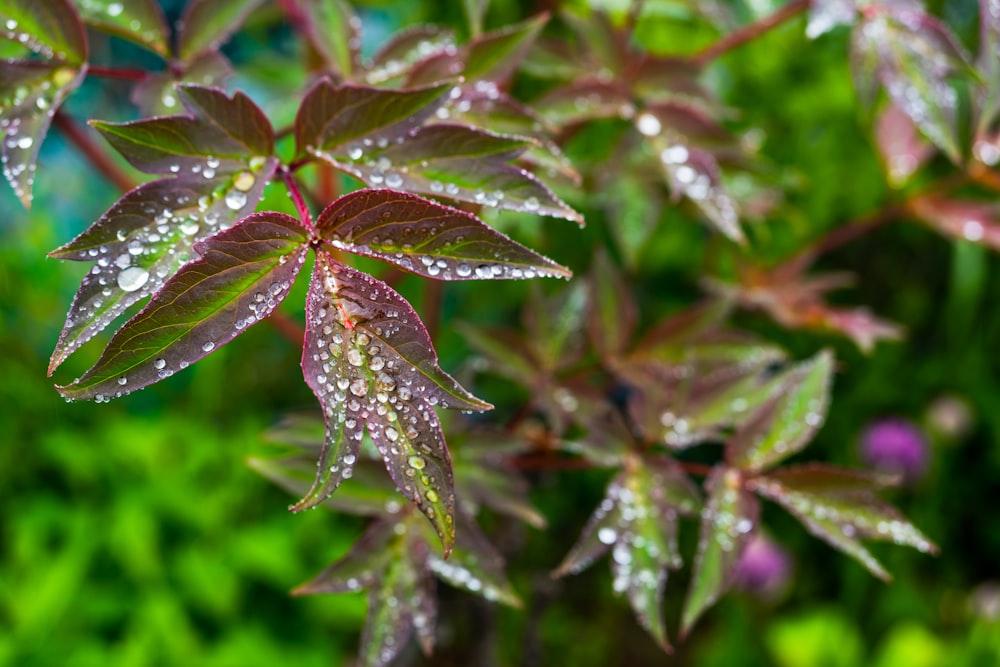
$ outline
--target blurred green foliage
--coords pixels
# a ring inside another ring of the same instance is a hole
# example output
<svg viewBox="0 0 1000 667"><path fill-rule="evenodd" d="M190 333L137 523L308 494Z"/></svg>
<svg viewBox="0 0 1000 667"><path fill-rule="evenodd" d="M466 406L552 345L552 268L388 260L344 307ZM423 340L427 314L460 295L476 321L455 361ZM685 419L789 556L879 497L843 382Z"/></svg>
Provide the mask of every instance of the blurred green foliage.
<svg viewBox="0 0 1000 667"><path fill-rule="evenodd" d="M259 435L285 411L313 405L299 374L296 348L262 325L179 377L109 405L64 404L45 377L46 362L82 268L45 259L45 252L67 241L99 215L115 195L52 133L42 157L33 212L24 214L7 188L0 195L0 406L0 667L341 665L352 660L366 605L361 595L290 599L286 592L344 553L361 530L359 521L321 511L294 516L284 511L289 499L243 465L245 457L269 451ZM611 596L606 566L554 583L548 575L575 538L606 481L598 472L535 473L534 500L553 525L544 533L497 520L488 527L509 559L511 578L526 604L523 612L494 608L453 591L444 591L439 654L428 661L406 652L398 664L627 666L666 665L817 667L989 667L1000 664L1000 507L994 494L1000 479L1000 314L998 257L911 226L898 225L873 234L827 258L823 268L855 270L860 278L849 298L909 327L907 342L880 346L870 358L832 338L841 364L828 423L809 452L811 458L856 464L856 436L871 419L891 413L919 421L933 431L931 471L921 483L890 498L943 549L936 560L902 549L878 549L896 580L887 587L805 533L795 522L770 506L764 516L774 535L796 558L792 582L777 600L762 601L737 593L724 599L673 656L663 656L635 623L625 603ZM843 31L808 44L798 19L722 59L709 73L737 114L736 128L761 128L770 177L790 188L789 201L752 233L758 247L778 258L806 238L892 199L877 165L869 131L851 90ZM703 229L668 212L639 259L636 287L649 321L691 300L706 241ZM265 48L281 38L252 26L231 48L242 71L238 83L251 91L278 121L288 114L286 68L296 53ZM512 225L511 232L576 270L585 268L592 244L610 242L609 224L597 215L582 233L556 221ZM527 285L447 285L444 320L501 321L525 299ZM366 43L420 18L459 22L459 3L377 3L367 4ZM956 438L934 432L926 417L936 399L957 396L973 415L970 430ZM804 356L818 346L816 335L787 334L761 318L741 321ZM444 325L436 339L445 369L458 372L467 348ZM683 12L652 23L640 37L652 47L684 32ZM686 575L684 571L667 582L668 625L675 628ZM495 2L487 23L510 21L522 10L513 2ZM578 138L569 153L602 145L614 126ZM78 96L70 110L84 115L103 106L97 92ZM684 553L693 552L694 526L683 526ZM68 363L67 376L85 369L86 358ZM567 195L587 213L587 202Z"/></svg>

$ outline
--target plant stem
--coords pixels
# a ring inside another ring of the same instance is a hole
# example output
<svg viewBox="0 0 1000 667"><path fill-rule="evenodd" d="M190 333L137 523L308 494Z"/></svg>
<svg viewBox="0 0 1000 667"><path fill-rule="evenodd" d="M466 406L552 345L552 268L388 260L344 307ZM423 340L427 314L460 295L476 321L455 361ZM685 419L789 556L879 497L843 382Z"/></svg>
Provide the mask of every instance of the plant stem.
<svg viewBox="0 0 1000 667"><path fill-rule="evenodd" d="M289 167L282 167L280 171L282 179L294 204L296 210L303 224L307 229L312 230L313 226L310 213L299 188Z"/></svg>
<svg viewBox="0 0 1000 667"><path fill-rule="evenodd" d="M137 184L93 139L88 132L61 111L57 111L53 118L53 123L77 150L106 178L123 192L129 191L135 188Z"/></svg>
<svg viewBox="0 0 1000 667"><path fill-rule="evenodd" d="M693 61L700 66L704 66L725 53L753 40L768 31L793 18L804 11L809 7L809 0L793 0L785 6L773 13L743 27L723 37L692 57Z"/></svg>
<svg viewBox="0 0 1000 667"><path fill-rule="evenodd" d="M276 329L281 336L296 346L301 348L303 344L305 333L304 328L287 314L276 309L272 313L268 318L268 322Z"/></svg>
<svg viewBox="0 0 1000 667"><path fill-rule="evenodd" d="M150 76L150 72L144 69L132 68L121 68L97 66L90 65L87 69L87 75L115 79L120 79L132 81L142 81Z"/></svg>

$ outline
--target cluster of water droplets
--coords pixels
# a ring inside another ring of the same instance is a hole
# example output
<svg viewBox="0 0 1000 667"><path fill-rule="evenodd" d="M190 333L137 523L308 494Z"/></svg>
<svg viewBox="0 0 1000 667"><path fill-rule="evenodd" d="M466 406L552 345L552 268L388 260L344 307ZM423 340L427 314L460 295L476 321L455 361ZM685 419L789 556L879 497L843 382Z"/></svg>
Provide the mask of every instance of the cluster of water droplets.
<svg viewBox="0 0 1000 667"><path fill-rule="evenodd" d="M380 62L368 70L365 75L366 82L372 85L377 85L392 80L405 74L416 64L427 59L440 54L453 56L457 54L453 33L441 31L438 35L431 36L421 39L408 50L400 55Z"/></svg>
<svg viewBox="0 0 1000 667"><path fill-rule="evenodd" d="M702 539L714 540L720 550L726 553L731 553L742 548L755 526L754 519L740 514L740 509L746 500L742 496L742 478L738 470L727 470L717 482L724 487L721 492L710 500L701 512L701 518L712 526L710 533L702 535Z"/></svg>
<svg viewBox="0 0 1000 667"><path fill-rule="evenodd" d="M54 49L51 45L41 40L35 35L22 28L15 18L5 18L0 23L0 33L7 39L18 42L35 53L49 59L66 60L70 57L68 53Z"/></svg>
<svg viewBox="0 0 1000 667"><path fill-rule="evenodd" d="M116 2L106 3L99 0L76 0L77 6L86 20L94 19L101 22L105 22L125 28L148 44L156 42L160 36L157 29L143 24L139 18L134 16L130 17L125 13L126 2Z"/></svg>

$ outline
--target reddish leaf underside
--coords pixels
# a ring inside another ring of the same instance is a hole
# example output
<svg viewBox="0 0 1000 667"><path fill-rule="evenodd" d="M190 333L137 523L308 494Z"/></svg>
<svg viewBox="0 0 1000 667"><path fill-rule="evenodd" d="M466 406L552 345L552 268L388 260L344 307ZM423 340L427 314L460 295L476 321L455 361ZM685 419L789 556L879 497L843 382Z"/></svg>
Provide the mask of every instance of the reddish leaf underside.
<svg viewBox="0 0 1000 667"><path fill-rule="evenodd" d="M262 213L249 216L233 227L197 244L194 248L202 257L185 265L155 295L144 309L121 328L110 341L98 362L74 383L57 388L66 398L106 400L140 389L183 369L230 341L251 325L267 317L286 295L306 256L308 235L297 220L281 213Z"/></svg>
<svg viewBox="0 0 1000 667"><path fill-rule="evenodd" d="M479 411L492 407L472 396L441 370L426 330L409 304L389 286L334 260L328 253L319 250L307 303L307 330L302 362L305 379L322 405L327 426L327 436L313 489L294 509L310 508L328 496L345 477L350 477L364 430L368 431L397 486L433 523L447 554L453 544L455 503L450 459L433 405Z"/></svg>

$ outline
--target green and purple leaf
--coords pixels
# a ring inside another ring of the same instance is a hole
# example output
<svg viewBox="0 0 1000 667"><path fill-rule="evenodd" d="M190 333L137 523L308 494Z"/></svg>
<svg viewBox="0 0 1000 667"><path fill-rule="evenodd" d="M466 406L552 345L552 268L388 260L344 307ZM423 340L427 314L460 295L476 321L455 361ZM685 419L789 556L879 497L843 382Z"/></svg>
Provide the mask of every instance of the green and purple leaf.
<svg viewBox="0 0 1000 667"><path fill-rule="evenodd" d="M67 94L79 86L85 75L85 67L79 69L56 61L22 60L9 60L0 67L0 135L4 176L25 208L30 208L33 183L39 151L49 129L53 116Z"/></svg>
<svg viewBox="0 0 1000 667"><path fill-rule="evenodd" d="M166 58L169 51L167 25L159 3L154 0L73 0L82 21L98 30L118 36L141 45Z"/></svg>
<svg viewBox="0 0 1000 667"><path fill-rule="evenodd" d="M374 54L364 74L364 81L372 85L381 85L391 82L396 82L408 76L411 69L425 60L443 55L456 49L454 33L450 30L434 25L418 25L404 30L396 34Z"/></svg>
<svg viewBox="0 0 1000 667"><path fill-rule="evenodd" d="M50 361L49 374L74 352L134 304L159 290L187 261L196 257L195 244L228 227L239 217L253 211L276 167L276 158L254 159L242 164L242 171L233 171L239 161L228 160L224 169L221 161L211 179L206 180L202 174L186 174L147 183L126 194L89 228L71 242L49 254L55 258L95 262L90 272L84 277Z"/></svg>
<svg viewBox="0 0 1000 667"><path fill-rule="evenodd" d="M832 353L824 350L811 360L799 364L784 372L780 381L772 385L774 393L743 425L728 442L726 452L728 464L743 471L754 473L768 468L802 450L822 426L828 407L834 360Z"/></svg>
<svg viewBox="0 0 1000 667"><path fill-rule="evenodd" d="M492 407L472 396L440 368L430 340L414 309L388 285L335 261L327 252L318 252L307 304L307 330L302 362L305 379L322 405L328 431L314 488L294 509L305 509L321 502L352 470L365 429L382 455L392 479L405 496L418 505L436 529L447 554L453 545L455 501L450 459L433 405L481 411Z"/></svg>
<svg viewBox="0 0 1000 667"><path fill-rule="evenodd" d="M321 55L329 70L337 75L340 80L349 80L360 66L361 24L350 5L342 0L294 0L302 14L302 27L311 44Z"/></svg>
<svg viewBox="0 0 1000 667"><path fill-rule="evenodd" d="M264 0L189 0L179 23L177 39L177 55L181 61L187 63L206 52L216 50L238 30L249 15Z"/></svg>
<svg viewBox="0 0 1000 667"><path fill-rule="evenodd" d="M517 243L486 225L471 214L435 203L407 193L390 190L360 190L341 197L326 208L316 219L317 233L337 249L384 260L416 274L441 280L512 279L552 276L568 277L572 274L566 269Z"/></svg>
<svg viewBox="0 0 1000 667"><path fill-rule="evenodd" d="M802 522L809 532L860 562L875 576L888 581L891 576L861 543L860 539L873 539L912 547L924 553L935 553L938 548L894 508L877 497L876 492L887 485L886 478L859 471L817 464L782 469L751 480L748 484L753 491L780 505Z"/></svg>
<svg viewBox="0 0 1000 667"><path fill-rule="evenodd" d="M580 538L554 573L556 577L581 571L608 551L612 552L613 587L617 594L626 594L636 616L664 650L670 650L663 623L662 600L668 569L678 569L681 564L676 535L678 514L694 514L700 505L698 493L684 473L665 457L634 460L609 483L605 498L587 523Z"/></svg>
<svg viewBox="0 0 1000 667"><path fill-rule="evenodd" d="M690 587L682 615L681 634L686 635L701 615L731 586L741 555L756 527L759 513L759 501L745 489L742 474L738 471L720 466L715 468L709 478L705 482L708 499L702 514L699 542Z"/></svg>
<svg viewBox="0 0 1000 667"><path fill-rule="evenodd" d="M178 110L180 103L177 84L194 84L207 87L222 88L224 83L233 75L233 69L227 58L218 51L208 51L188 63L180 64L161 73L150 73L134 86L129 99L137 106L144 117L174 115Z"/></svg>
<svg viewBox="0 0 1000 667"><path fill-rule="evenodd" d="M600 358L605 361L615 359L625 352L631 341L638 322L638 312L636 304L621 273L613 263L606 252L599 252L595 257L588 279L588 309L586 328L589 339Z"/></svg>
<svg viewBox="0 0 1000 667"><path fill-rule="evenodd" d="M983 245L995 251L1000 251L1000 210L995 202L960 199L952 199L936 196L917 197L911 204L913 212L930 227L949 237Z"/></svg>
<svg viewBox="0 0 1000 667"><path fill-rule="evenodd" d="M979 50L976 64L983 87L978 94L978 104L976 110L976 128L979 135L985 134L991 127L1000 112L1000 8L991 0L984 0L979 3L980 15Z"/></svg>
<svg viewBox="0 0 1000 667"><path fill-rule="evenodd" d="M6 0L0 7L0 35L17 42L46 59L57 61L65 65L81 66L87 60L88 48L84 27L74 5L67 0Z"/></svg>
<svg viewBox="0 0 1000 667"><path fill-rule="evenodd" d="M65 398L106 400L150 385L197 361L228 342L252 325L270 315L287 293L306 256L308 234L297 220L280 213L262 213L247 217L235 226L195 245L195 250L202 257L185 265L154 296L148 305L116 333L95 366L71 384L57 388ZM148 280L148 271L133 266L137 282Z"/></svg>

